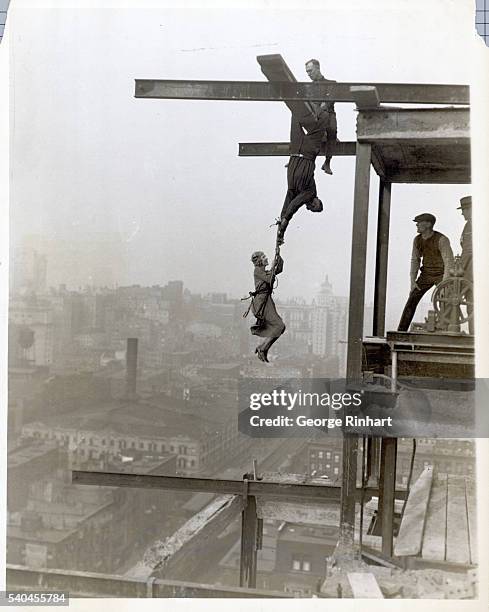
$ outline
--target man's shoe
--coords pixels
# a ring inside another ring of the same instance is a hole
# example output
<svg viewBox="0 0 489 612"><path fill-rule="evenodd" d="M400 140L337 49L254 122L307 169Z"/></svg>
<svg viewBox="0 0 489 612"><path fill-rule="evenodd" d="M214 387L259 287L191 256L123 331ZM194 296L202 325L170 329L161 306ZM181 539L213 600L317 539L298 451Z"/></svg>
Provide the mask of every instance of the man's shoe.
<svg viewBox="0 0 489 612"><path fill-rule="evenodd" d="M326 174L331 175L333 174L332 170L331 170L329 162L324 162L324 163L321 168Z"/></svg>

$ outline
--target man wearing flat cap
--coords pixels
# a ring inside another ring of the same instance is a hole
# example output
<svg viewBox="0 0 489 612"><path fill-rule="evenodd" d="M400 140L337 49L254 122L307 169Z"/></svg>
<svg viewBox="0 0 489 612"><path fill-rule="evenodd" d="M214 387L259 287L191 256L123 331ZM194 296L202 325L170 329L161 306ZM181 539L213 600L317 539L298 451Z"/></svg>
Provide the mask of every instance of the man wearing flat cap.
<svg viewBox="0 0 489 612"><path fill-rule="evenodd" d="M462 250L461 255L461 263L464 273L464 278L473 284L472 252L472 221L471 217L472 207L472 196L466 196L460 199L460 205L458 208L461 212L466 222L461 235L460 241ZM473 312L473 291L471 290L466 293L465 297L472 305L467 307L467 311L470 316ZM473 320L469 319L469 333L473 335Z"/></svg>
<svg viewBox="0 0 489 612"><path fill-rule="evenodd" d="M411 290L400 320L398 331L408 331L418 304L425 293L431 288L447 278L453 266L453 254L449 240L445 235L433 229L437 217L429 213L423 213L414 218L418 232L413 242L410 276L411 284Z"/></svg>

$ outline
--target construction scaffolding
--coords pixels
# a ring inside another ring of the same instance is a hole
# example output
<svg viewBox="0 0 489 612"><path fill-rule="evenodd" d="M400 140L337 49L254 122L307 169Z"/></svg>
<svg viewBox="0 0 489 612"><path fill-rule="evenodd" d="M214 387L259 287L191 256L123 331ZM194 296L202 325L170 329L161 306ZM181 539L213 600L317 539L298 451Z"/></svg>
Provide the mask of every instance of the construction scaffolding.
<svg viewBox="0 0 489 612"><path fill-rule="evenodd" d="M377 372L397 379L399 359L406 366L401 373L409 373L409 363L426 360L435 374L440 364L449 365L454 377L459 376L458 365L464 363L463 377L473 375L473 337L461 334L444 335L419 332L414 340L411 333L385 331L385 322L392 185L396 183L470 183L469 91L467 86L455 85L298 82L280 55L267 55L256 58L268 82L136 80L135 97L143 98L194 100L282 101L290 108L325 100L337 103L355 103L358 112L356 142L339 142L332 148L333 155L355 156L355 182L354 186L347 361L348 383L361 383L365 372L375 366ZM361 499L364 503L378 495L378 513L381 521L382 549L377 558L386 563L395 556L393 542L395 501L405 499L406 491L395 491L397 440L393 438L369 438L365 443L368 483L362 488L357 486L358 435L345 435L343 439L343 469L341 486L333 486L320 481L299 482L291 476L266 475L246 474L242 480L228 480L74 471L73 484L199 491L223 495L218 510L162 560L161 571L176 570L180 560L195 554L198 538L205 540L237 515L242 515L240 586L256 587L256 557L260 546L262 522L267 516L267 501L273 500L273 518L291 521L299 514L304 515L303 506L311 506L311 516L320 511L325 501L340 504L338 560L358 558L355 541L355 506ZM365 282L366 276L370 178L372 166L380 178L377 214L376 257L372 338L364 338ZM265 156L288 155L289 142L239 143L239 156ZM397 108L382 106L384 104L449 105L442 108ZM363 361L366 350L369 356L369 366Z"/></svg>

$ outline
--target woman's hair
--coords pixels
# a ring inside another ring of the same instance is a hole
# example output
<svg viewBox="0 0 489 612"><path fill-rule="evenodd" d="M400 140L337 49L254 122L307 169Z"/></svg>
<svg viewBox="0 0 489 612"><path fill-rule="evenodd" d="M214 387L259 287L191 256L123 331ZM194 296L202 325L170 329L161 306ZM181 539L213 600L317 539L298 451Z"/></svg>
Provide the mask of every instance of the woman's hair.
<svg viewBox="0 0 489 612"><path fill-rule="evenodd" d="M260 251L255 251L251 256L251 261L254 265L258 265L261 261L262 257L265 255L264 252Z"/></svg>

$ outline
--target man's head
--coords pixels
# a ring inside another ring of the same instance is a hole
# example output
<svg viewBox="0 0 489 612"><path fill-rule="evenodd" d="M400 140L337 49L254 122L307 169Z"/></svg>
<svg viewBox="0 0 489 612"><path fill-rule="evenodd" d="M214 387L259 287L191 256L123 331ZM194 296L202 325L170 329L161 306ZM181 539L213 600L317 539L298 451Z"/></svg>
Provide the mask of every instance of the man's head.
<svg viewBox="0 0 489 612"><path fill-rule="evenodd" d="M320 69L320 62L316 59L312 59L307 61L305 65L306 72L312 81L318 80L322 80L323 76Z"/></svg>
<svg viewBox="0 0 489 612"><path fill-rule="evenodd" d="M312 212L322 212L323 210L323 205L320 199L316 197L312 200L312 201L306 204L306 208Z"/></svg>
<svg viewBox="0 0 489 612"><path fill-rule="evenodd" d="M260 251L255 251L251 256L251 260L254 265L257 266L265 266L269 263L267 257L264 252Z"/></svg>
<svg viewBox="0 0 489 612"><path fill-rule="evenodd" d="M421 234L421 233L432 230L436 222L436 218L433 214L429 213L424 213L416 216L413 221L416 222L417 232Z"/></svg>
<svg viewBox="0 0 489 612"><path fill-rule="evenodd" d="M472 197L470 196L465 196L460 199L460 206L457 208L460 209L463 216L465 220L470 220L471 218L472 206Z"/></svg>

